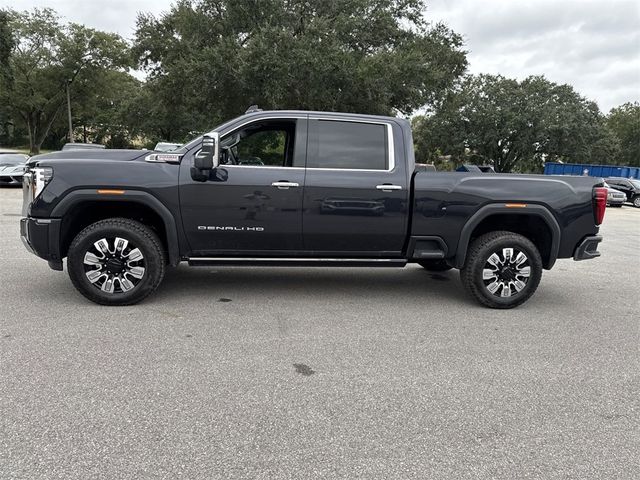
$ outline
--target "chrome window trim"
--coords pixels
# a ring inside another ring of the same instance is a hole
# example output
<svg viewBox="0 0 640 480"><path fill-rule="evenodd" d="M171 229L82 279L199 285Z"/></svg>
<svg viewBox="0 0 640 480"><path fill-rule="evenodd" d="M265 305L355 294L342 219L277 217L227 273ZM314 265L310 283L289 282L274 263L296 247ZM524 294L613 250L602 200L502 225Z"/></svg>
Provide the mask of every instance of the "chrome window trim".
<svg viewBox="0 0 640 480"><path fill-rule="evenodd" d="M388 169L361 169L339 168L313 167L306 166L307 169L317 171L331 171L354 172L374 172L379 173L383 172L388 173L393 172L395 168L395 146L393 134L393 125L389 122L372 120L356 119L345 117L335 117L309 116L309 120L336 121L342 122L374 124L384 126L387 128L387 139L388 145L387 149L389 161Z"/></svg>
<svg viewBox="0 0 640 480"><path fill-rule="evenodd" d="M272 115L250 119L234 127L223 135L216 131L211 131L204 135L210 135L219 134L219 139L233 133L247 125L252 123L256 123L263 120L312 120L335 121L354 123L362 123L379 125L387 127L387 133L389 164L388 169L359 169L337 168L315 167L308 167L305 160L305 167L300 167L245 165L219 165L219 167L226 168L265 168L274 169L328 171L345 172L387 173L393 172L396 166L395 159L395 147L393 131L393 123L381 120L370 120L346 117L339 117L311 115L304 116L283 114L281 115Z"/></svg>

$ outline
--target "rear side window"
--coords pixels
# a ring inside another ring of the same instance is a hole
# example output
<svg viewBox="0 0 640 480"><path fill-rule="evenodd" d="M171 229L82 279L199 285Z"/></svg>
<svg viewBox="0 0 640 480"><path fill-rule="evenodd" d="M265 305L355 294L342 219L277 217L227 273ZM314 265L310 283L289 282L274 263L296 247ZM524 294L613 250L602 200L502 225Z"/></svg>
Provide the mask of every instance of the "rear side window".
<svg viewBox="0 0 640 480"><path fill-rule="evenodd" d="M379 170L387 170L389 165L388 154L387 126L380 124L322 120L310 121L310 135L312 139L307 166L309 168L356 169Z"/></svg>

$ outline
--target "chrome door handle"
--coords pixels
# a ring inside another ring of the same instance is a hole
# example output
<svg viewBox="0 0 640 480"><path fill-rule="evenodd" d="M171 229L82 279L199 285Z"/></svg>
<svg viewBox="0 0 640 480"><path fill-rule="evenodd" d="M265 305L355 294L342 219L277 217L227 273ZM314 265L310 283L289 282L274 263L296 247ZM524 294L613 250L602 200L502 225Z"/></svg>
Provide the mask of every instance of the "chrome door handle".
<svg viewBox="0 0 640 480"><path fill-rule="evenodd" d="M299 184L294 182L281 181L277 181L270 184L273 186L278 188L279 189L286 189L299 187Z"/></svg>
<svg viewBox="0 0 640 480"><path fill-rule="evenodd" d="M381 184L383 185L378 185L377 184L376 189L388 192L393 191L402 190L403 187L399 185L395 185Z"/></svg>

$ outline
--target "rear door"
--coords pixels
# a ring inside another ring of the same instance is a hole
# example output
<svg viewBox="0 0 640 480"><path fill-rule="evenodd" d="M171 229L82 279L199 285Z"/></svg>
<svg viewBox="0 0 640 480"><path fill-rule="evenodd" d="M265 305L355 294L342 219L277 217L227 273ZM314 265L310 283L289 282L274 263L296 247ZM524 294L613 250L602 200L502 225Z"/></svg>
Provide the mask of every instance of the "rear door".
<svg viewBox="0 0 640 480"><path fill-rule="evenodd" d="M398 124L392 121L376 120L361 120L350 117L337 117L309 117L307 161L303 206L303 234L305 250L339 257L387 257L400 256L405 240L409 196L407 175L402 144L402 133Z"/></svg>

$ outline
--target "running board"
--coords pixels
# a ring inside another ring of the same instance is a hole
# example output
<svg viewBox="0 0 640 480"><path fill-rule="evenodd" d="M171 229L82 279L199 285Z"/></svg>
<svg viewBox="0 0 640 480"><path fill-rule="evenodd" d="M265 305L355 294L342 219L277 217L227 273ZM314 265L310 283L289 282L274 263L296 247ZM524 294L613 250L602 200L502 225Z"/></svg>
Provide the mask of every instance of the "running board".
<svg viewBox="0 0 640 480"><path fill-rule="evenodd" d="M406 259L352 258L249 258L237 257L233 258L227 257L190 257L187 262L191 266L218 266L222 265L235 266L282 266L286 267L297 266L309 266L324 267L328 266L351 267L404 267L407 263Z"/></svg>

